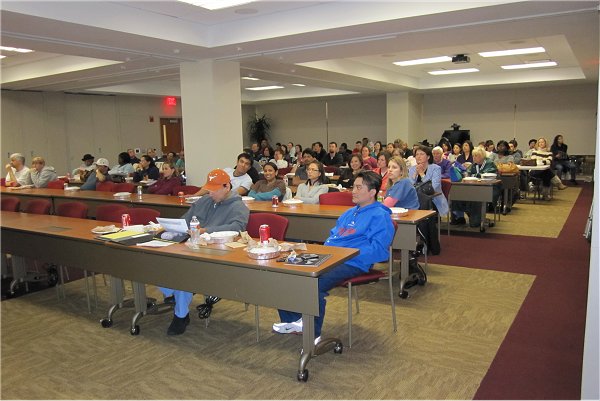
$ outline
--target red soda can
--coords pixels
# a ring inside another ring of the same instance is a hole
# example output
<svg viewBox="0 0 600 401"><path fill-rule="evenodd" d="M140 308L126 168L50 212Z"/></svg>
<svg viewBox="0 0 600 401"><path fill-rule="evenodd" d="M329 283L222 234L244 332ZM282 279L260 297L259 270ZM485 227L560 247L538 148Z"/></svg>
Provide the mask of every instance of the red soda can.
<svg viewBox="0 0 600 401"><path fill-rule="evenodd" d="M184 192L178 192L179 202L181 204L183 204L185 199L184 194Z"/></svg>
<svg viewBox="0 0 600 401"><path fill-rule="evenodd" d="M131 223L131 218L129 214L125 213L121 215L122 222L122 226L125 227L129 226Z"/></svg>
<svg viewBox="0 0 600 401"><path fill-rule="evenodd" d="M270 226L266 224L264 224L259 227L259 231L260 241L262 243L268 243L270 236Z"/></svg>
<svg viewBox="0 0 600 401"><path fill-rule="evenodd" d="M277 195L273 195L272 198L272 207L278 207L279 203L279 199Z"/></svg>

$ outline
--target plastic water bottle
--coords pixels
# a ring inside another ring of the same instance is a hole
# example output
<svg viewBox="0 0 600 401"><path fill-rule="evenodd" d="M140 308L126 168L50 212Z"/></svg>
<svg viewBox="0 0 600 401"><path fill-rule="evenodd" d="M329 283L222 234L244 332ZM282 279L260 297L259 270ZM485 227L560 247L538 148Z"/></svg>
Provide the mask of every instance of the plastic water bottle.
<svg viewBox="0 0 600 401"><path fill-rule="evenodd" d="M200 238L199 227L199 221L196 216L193 216L190 222L191 241L193 245L198 245L199 243Z"/></svg>
<svg viewBox="0 0 600 401"><path fill-rule="evenodd" d="M138 185L137 188L137 198L141 200L143 197L143 190L141 185Z"/></svg>
<svg viewBox="0 0 600 401"><path fill-rule="evenodd" d="M379 202L383 202L384 200L384 192L385 191L381 190L378 192L377 201Z"/></svg>

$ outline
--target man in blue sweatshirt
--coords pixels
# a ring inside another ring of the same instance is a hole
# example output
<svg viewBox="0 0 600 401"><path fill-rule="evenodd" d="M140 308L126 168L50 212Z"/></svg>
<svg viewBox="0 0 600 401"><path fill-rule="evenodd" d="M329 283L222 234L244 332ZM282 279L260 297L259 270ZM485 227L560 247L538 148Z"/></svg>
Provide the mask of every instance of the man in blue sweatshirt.
<svg viewBox="0 0 600 401"><path fill-rule="evenodd" d="M359 255L319 276L318 282L319 292L319 316L315 318L315 342L319 341L324 318L326 302L325 298L330 290L345 280L367 272L374 263L385 261L389 258L389 246L393 240L394 232L390 209L378 202L376 198L382 182L379 175L371 171L366 171L357 174L352 190L352 198L356 206L348 210L338 218L336 225L331 231L324 245L342 247L357 248L361 251ZM281 322L273 325L273 331L283 334L302 333L302 320L301 313L279 310Z"/></svg>
<svg viewBox="0 0 600 401"><path fill-rule="evenodd" d="M232 191L230 176L224 170L215 169L208 174L206 183L202 188L208 190L208 195L204 196L194 203L183 216L189 226L191 218L195 215L200 222L199 229L200 233L211 233L219 231L245 231L249 216L249 210L243 202L240 195ZM194 295L190 292L165 288L160 288L165 296L165 303L174 303L174 316L172 322L167 331L167 335L176 335L183 334L189 322L189 306Z"/></svg>

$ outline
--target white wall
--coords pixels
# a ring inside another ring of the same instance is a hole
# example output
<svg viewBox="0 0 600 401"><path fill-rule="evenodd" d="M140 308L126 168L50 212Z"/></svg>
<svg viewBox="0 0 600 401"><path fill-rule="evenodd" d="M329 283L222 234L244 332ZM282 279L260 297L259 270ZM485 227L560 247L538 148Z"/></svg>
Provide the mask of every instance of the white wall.
<svg viewBox="0 0 600 401"><path fill-rule="evenodd" d="M471 138L474 143L491 139L495 142L501 139L509 140L516 136L520 149L526 149L528 140L542 136L551 142L557 133L563 134L565 142L569 147L569 154L594 154L596 138L597 85L572 85L570 86L555 86L547 88L530 88L471 91L424 95L424 129L429 141L438 140L443 131L450 128L453 122L459 123L462 129L471 129Z"/></svg>
<svg viewBox="0 0 600 401"><path fill-rule="evenodd" d="M112 165L117 163L117 154L129 148L160 148L160 117L172 117L181 116L180 106L172 107L165 106L162 97L111 96L79 95L49 92L34 92L2 91L1 113L1 137L2 159L6 161L10 153L19 152L24 154L28 165L34 156L43 156L48 164L54 166L59 174L63 174L80 165L83 154L90 153L97 157L106 157ZM154 116L154 122L149 122L150 116Z"/></svg>

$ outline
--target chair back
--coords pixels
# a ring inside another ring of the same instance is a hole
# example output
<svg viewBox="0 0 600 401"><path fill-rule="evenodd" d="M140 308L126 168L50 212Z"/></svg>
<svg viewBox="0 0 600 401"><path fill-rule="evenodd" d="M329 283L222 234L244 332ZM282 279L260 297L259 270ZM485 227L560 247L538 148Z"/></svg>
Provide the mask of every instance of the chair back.
<svg viewBox="0 0 600 401"><path fill-rule="evenodd" d="M101 205L96 208L96 220L115 222L120 223L121 221L121 216L123 213L127 213L128 209L127 207L121 204L107 204L105 205Z"/></svg>
<svg viewBox="0 0 600 401"><path fill-rule="evenodd" d="M131 224L136 225L140 224L147 225L151 221L157 223L156 217L160 217L160 211L150 208L135 208L129 208L124 212L129 214L131 218Z"/></svg>
<svg viewBox="0 0 600 401"><path fill-rule="evenodd" d="M271 237L278 241L284 241L288 225L288 219L282 216L272 213L250 213L248 223L246 229L249 235L254 238L259 238L259 227L263 224L268 224L270 228Z"/></svg>
<svg viewBox="0 0 600 401"><path fill-rule="evenodd" d="M322 205L335 205L352 206L356 206L352 200L352 192L350 191L341 192L330 192L323 194L319 195L319 203Z"/></svg>
<svg viewBox="0 0 600 401"><path fill-rule="evenodd" d="M50 214L51 207L52 205L50 201L46 199L35 199L30 201L25 205L24 212L32 214Z"/></svg>
<svg viewBox="0 0 600 401"><path fill-rule="evenodd" d="M324 166L324 171L327 173L333 173L334 175L339 174L339 168L335 166Z"/></svg>
<svg viewBox="0 0 600 401"><path fill-rule="evenodd" d="M452 183L450 179L443 179L441 180L442 192L446 199L448 199L449 193Z"/></svg>
<svg viewBox="0 0 600 401"><path fill-rule="evenodd" d="M118 192L114 190L115 183L111 182L113 181L106 181L97 183L96 186L96 191L116 192Z"/></svg>
<svg viewBox="0 0 600 401"><path fill-rule="evenodd" d="M171 195L177 196L179 192L183 192L186 195L190 195L195 193L199 191L200 187L195 186L191 185L180 185L182 186L178 186L173 189Z"/></svg>
<svg viewBox="0 0 600 401"><path fill-rule="evenodd" d="M47 188L52 189L63 189L65 181L61 179L57 179L49 182Z"/></svg>
<svg viewBox="0 0 600 401"><path fill-rule="evenodd" d="M277 175L279 178L283 178L291 171L292 167L285 167L287 168L282 168L278 169L277 174Z"/></svg>
<svg viewBox="0 0 600 401"><path fill-rule="evenodd" d="M125 182L121 183L116 183L114 184L112 192L127 192L131 193L135 192L136 188L137 187L133 184L128 182Z"/></svg>
<svg viewBox="0 0 600 401"><path fill-rule="evenodd" d="M4 195L1 199L1 210L5 211L18 212L20 209L20 202L19 198L13 197L4 197Z"/></svg>
<svg viewBox="0 0 600 401"><path fill-rule="evenodd" d="M0 186L4 186L2 187L6 186L6 179L4 178L0 178Z"/></svg>
<svg viewBox="0 0 600 401"><path fill-rule="evenodd" d="M87 218L88 208L87 204L77 201L69 202L59 204L56 208L55 213L56 215L65 217L69 217L85 219Z"/></svg>

